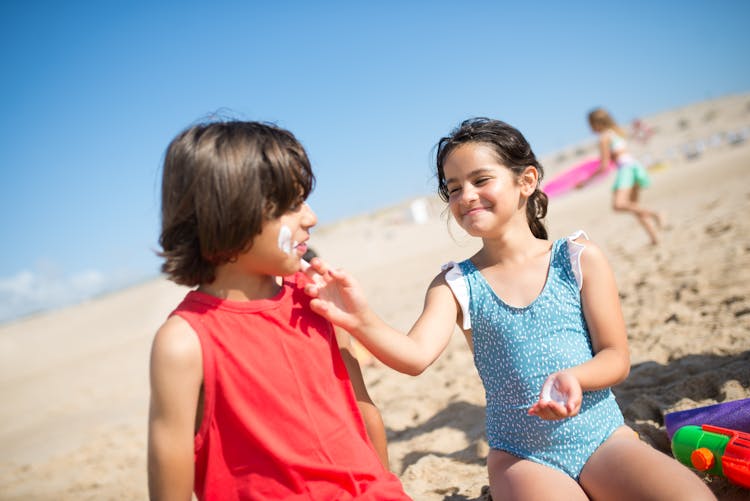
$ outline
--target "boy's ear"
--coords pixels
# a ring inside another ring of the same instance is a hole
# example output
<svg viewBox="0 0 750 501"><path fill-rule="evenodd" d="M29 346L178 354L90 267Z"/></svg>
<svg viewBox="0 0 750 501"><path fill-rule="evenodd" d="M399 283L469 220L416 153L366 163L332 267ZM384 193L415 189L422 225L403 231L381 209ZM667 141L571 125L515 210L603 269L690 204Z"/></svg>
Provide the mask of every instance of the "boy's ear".
<svg viewBox="0 0 750 501"><path fill-rule="evenodd" d="M519 182L521 186L521 190L523 195L528 197L537 189L539 181L539 173L536 167L532 166L527 166L524 170L519 177Z"/></svg>

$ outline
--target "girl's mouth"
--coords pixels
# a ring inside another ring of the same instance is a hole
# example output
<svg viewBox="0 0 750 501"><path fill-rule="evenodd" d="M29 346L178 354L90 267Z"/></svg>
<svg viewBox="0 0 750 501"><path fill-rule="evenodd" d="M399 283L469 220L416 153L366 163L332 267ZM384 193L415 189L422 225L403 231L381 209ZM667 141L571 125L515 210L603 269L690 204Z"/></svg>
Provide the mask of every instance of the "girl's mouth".
<svg viewBox="0 0 750 501"><path fill-rule="evenodd" d="M472 216L480 213L485 211L487 209L484 207L479 206L481 207L475 207L471 209L466 211L463 215L464 217L468 216Z"/></svg>

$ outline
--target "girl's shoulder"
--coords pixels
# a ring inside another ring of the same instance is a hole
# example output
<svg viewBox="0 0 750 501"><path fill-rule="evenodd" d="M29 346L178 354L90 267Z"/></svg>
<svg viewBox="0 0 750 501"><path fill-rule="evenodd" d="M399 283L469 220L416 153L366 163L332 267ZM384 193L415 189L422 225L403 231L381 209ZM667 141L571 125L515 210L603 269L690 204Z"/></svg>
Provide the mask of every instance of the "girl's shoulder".
<svg viewBox="0 0 750 501"><path fill-rule="evenodd" d="M585 247L586 243L590 242L590 239L588 235L585 230L579 229L562 238L567 243L569 248Z"/></svg>
<svg viewBox="0 0 750 501"><path fill-rule="evenodd" d="M600 272L605 268L609 266L608 260L604 252L598 244L591 240L583 230L579 230L566 237L570 260L571 265L579 290L583 288L584 275L596 274Z"/></svg>
<svg viewBox="0 0 750 501"><path fill-rule="evenodd" d="M583 230L577 230L562 239L567 247L571 268L579 290L581 290L583 285L583 271L584 265L582 264L583 260L584 250L591 249L597 249L597 246L590 240L588 234Z"/></svg>
<svg viewBox="0 0 750 501"><path fill-rule="evenodd" d="M601 248L595 241L591 240L587 233L583 230L578 230L561 239L566 243L571 259L574 257L579 258L583 255L585 250L587 255L592 254L603 255L603 252Z"/></svg>
<svg viewBox="0 0 750 501"><path fill-rule="evenodd" d="M471 324L469 306L469 293L460 263L454 261L450 261L441 266L441 273L437 276L435 280L441 278L450 289L460 307L462 314L462 329L465 330L471 329ZM463 262L469 261L471 260L468 259Z"/></svg>

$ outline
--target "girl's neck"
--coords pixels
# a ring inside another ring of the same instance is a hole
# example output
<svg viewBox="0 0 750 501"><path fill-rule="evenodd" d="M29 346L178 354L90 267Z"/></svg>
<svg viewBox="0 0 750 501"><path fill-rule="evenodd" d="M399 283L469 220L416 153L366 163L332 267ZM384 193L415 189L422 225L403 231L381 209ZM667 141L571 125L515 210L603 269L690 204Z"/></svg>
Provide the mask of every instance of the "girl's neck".
<svg viewBox="0 0 750 501"><path fill-rule="evenodd" d="M548 248L548 242L537 238L531 232L527 225L525 228L506 233L496 238L483 238L483 245L481 249L475 256L477 263L483 266L492 266L496 264L503 263L523 262L530 256L538 254L541 248Z"/></svg>

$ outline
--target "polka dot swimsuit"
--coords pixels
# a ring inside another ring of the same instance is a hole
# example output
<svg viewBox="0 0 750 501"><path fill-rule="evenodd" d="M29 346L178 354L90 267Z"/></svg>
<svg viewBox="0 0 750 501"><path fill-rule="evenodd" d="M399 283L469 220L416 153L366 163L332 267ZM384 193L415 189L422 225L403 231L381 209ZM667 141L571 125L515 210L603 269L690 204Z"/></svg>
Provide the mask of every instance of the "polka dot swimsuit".
<svg viewBox="0 0 750 501"><path fill-rule="evenodd" d="M614 430L623 424L623 417L610 389L584 392L580 413L576 416L560 420L548 421L527 414L528 409L537 401L544 381L554 372L580 364L592 358L592 345L582 309L579 288L571 262L568 245L578 245L571 238L554 241L547 280L541 293L530 305L521 308L510 306L500 299L470 260L463 261L453 268L454 280L447 280L455 295L468 294L468 314L472 331L475 363L485 388L487 404L486 431L490 447L558 469L577 480L586 461ZM464 280L454 279L459 270Z"/></svg>

